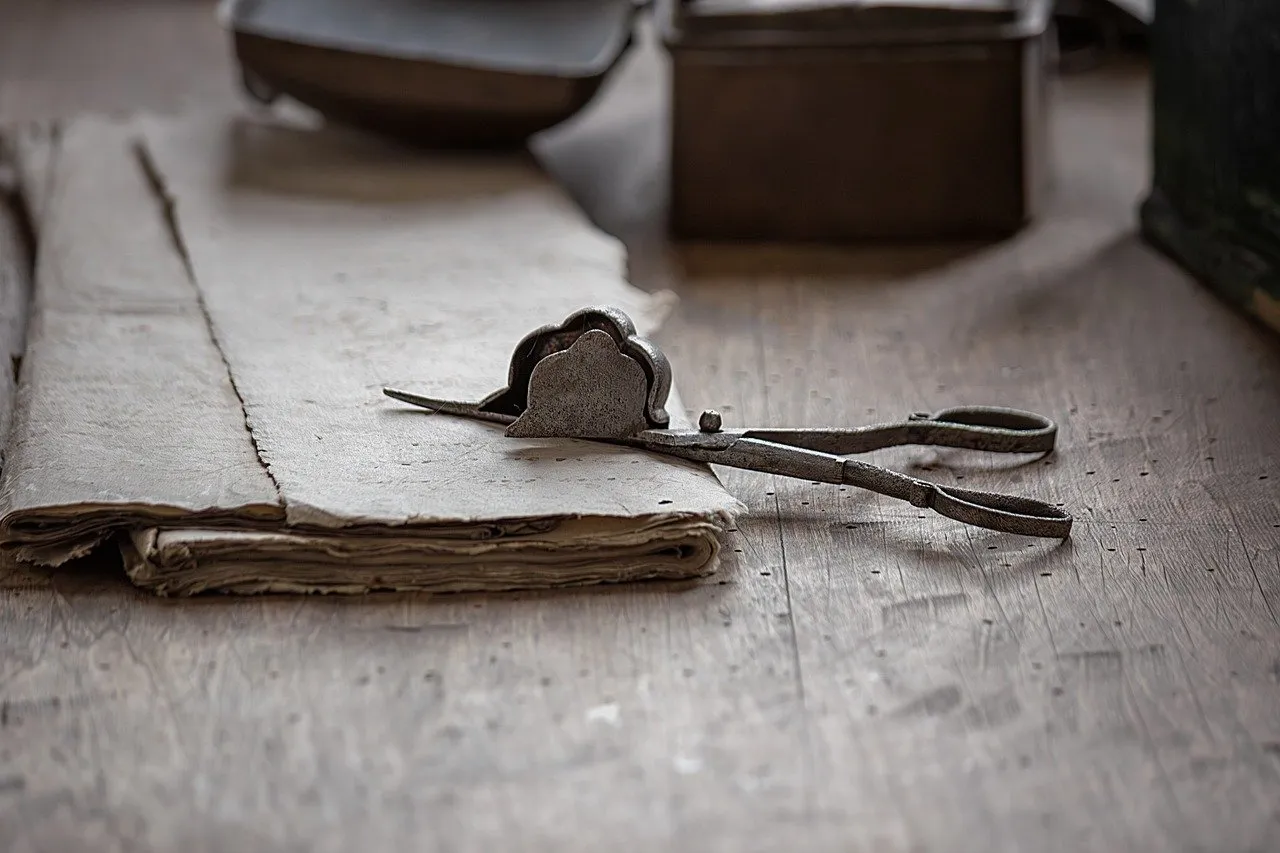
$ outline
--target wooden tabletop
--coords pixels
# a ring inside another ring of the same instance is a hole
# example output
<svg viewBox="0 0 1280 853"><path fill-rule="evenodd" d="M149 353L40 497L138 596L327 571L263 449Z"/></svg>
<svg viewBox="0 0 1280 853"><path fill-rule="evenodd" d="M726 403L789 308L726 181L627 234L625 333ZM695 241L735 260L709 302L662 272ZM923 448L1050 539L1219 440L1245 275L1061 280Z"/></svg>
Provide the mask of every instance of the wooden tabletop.
<svg viewBox="0 0 1280 853"><path fill-rule="evenodd" d="M939 482L1019 492L1066 504L1079 520L1066 544L984 533L854 490L727 471L723 479L753 510L726 541L727 562L706 582L505 595L157 599L132 589L105 559L51 574L5 569L0 588L0 849L17 851L500 850L879 851L1280 850L1280 345L1138 242L1134 211L1147 179L1144 71L1116 66L1055 84L1056 193L1046 216L1016 240L993 246L807 251L667 247L662 237L665 70L650 43L633 55L588 114L537 143L539 152L601 226L627 239L637 284L677 289L683 300L661 336L688 404L721 409L728 425L847 425L964 403L1005 404L1044 412L1062 424L1059 453L1020 467L1000 467L978 454L908 450L878 457ZM8 123L89 109L174 108L232 97L226 47L207 3L173 0L0 1L0 117Z"/></svg>

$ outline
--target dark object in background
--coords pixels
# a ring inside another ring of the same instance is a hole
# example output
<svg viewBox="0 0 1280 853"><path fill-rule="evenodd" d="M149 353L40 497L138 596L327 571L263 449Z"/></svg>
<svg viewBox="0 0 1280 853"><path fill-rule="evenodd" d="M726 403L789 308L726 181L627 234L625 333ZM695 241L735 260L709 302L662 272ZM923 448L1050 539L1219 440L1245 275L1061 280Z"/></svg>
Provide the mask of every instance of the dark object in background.
<svg viewBox="0 0 1280 853"><path fill-rule="evenodd" d="M1054 7L1054 21L1059 51L1059 68L1066 71L1086 70L1100 64L1107 56L1123 51L1146 52L1151 0L1056 0Z"/></svg>
<svg viewBox="0 0 1280 853"><path fill-rule="evenodd" d="M1280 331L1280 49L1280 4L1274 0L1232 0L1225 2L1158 0L1152 33L1154 178L1151 192L1140 211L1144 235L1220 294Z"/></svg>
<svg viewBox="0 0 1280 853"><path fill-rule="evenodd" d="M240 0L229 5L226 16L248 91L262 101L286 94L331 119L420 144L449 147L521 146L530 135L563 121L585 107L631 43L636 7L632 0L276 0Z"/></svg>
<svg viewBox="0 0 1280 853"><path fill-rule="evenodd" d="M986 0L970 4L836 5L778 13L780 3L745 0L660 0L659 23L673 60L673 107L670 227L676 236L690 239L842 242L868 239L998 237L1017 231L1032 217L1045 174L1044 95L1049 0Z"/></svg>

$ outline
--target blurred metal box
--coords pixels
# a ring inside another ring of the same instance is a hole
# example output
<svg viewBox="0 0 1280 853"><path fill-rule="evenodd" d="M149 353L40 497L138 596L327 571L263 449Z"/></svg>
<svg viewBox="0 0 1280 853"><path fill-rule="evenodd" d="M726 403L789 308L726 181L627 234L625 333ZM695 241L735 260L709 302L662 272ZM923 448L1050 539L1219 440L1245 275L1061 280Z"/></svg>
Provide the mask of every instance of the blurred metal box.
<svg viewBox="0 0 1280 853"><path fill-rule="evenodd" d="M688 239L843 242L866 240L998 237L1018 231L1034 214L1047 172L1045 93L1050 0L895 0L879 5L841 0L659 0L657 21L672 62L670 227L675 236Z"/></svg>

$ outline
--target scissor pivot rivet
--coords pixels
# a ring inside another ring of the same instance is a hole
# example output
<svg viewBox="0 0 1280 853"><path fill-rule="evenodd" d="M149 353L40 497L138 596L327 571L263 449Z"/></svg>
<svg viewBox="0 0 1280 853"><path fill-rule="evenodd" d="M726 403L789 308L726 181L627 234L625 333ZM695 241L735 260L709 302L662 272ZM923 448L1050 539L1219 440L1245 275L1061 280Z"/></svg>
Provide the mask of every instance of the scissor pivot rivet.
<svg viewBox="0 0 1280 853"><path fill-rule="evenodd" d="M716 433L721 431L722 427L722 418L719 412L712 410L706 410L701 413L699 420L699 428L701 432L708 433Z"/></svg>

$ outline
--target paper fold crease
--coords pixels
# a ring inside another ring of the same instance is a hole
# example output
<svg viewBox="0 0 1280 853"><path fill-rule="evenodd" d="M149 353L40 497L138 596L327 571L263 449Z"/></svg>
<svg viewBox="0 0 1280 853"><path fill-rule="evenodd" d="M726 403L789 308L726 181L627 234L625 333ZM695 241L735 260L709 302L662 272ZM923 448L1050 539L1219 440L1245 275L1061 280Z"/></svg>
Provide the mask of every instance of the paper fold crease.
<svg viewBox="0 0 1280 853"><path fill-rule="evenodd" d="M530 158L422 155L358 136L260 124L233 115L80 122L28 145L57 145L56 153L29 151L28 162L58 164L39 201L37 281L30 340L0 494L0 544L18 559L54 565L115 537L135 582L161 592L407 589L489 589L696 575L715 565L717 533L740 508L705 467L625 448L574 441L520 441L489 425L408 410L380 394L386 384L475 399L503 383L511 348L528 330L595 303L616 305L650 334L670 308L671 295L650 296L625 284L623 247L592 227ZM672 416L687 422L675 393Z"/></svg>

